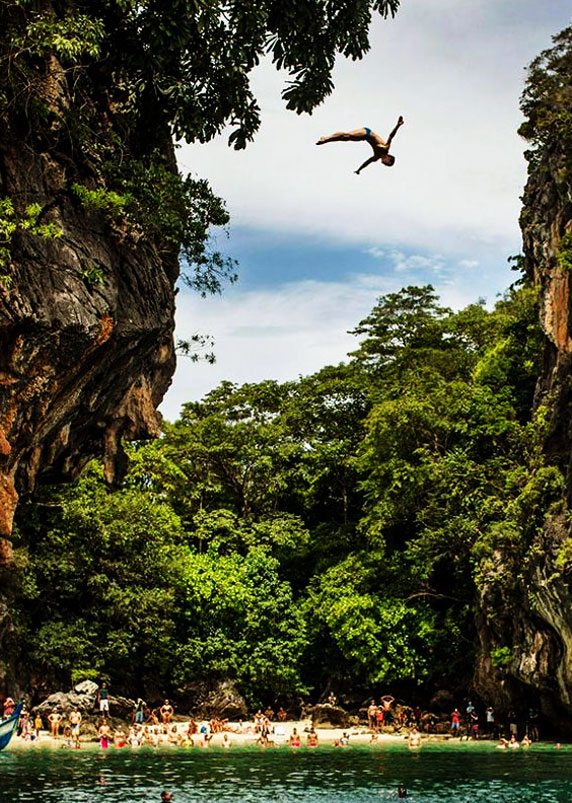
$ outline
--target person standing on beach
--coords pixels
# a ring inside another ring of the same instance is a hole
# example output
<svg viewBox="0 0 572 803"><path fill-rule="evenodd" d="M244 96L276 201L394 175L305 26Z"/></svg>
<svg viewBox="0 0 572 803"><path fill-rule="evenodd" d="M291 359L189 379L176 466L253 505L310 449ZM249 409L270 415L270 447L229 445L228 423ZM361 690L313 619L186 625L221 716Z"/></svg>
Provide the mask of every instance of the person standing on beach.
<svg viewBox="0 0 572 803"><path fill-rule="evenodd" d="M136 703L135 714L135 723L141 725L139 724L143 724L144 718L144 711L147 705L147 703L139 696Z"/></svg>
<svg viewBox="0 0 572 803"><path fill-rule="evenodd" d="M380 702L382 707L383 714L383 718L382 723L389 724L393 723L393 718L392 705L395 699L392 695L386 694L380 698Z"/></svg>
<svg viewBox="0 0 572 803"><path fill-rule="evenodd" d="M76 746L79 746L79 739L82 716L77 706L69 715L69 725L70 723L72 737L74 738Z"/></svg>
<svg viewBox="0 0 572 803"><path fill-rule="evenodd" d="M370 729L374 729L376 725L376 721L377 707L374 700L372 699L367 711L368 721L368 726Z"/></svg>
<svg viewBox="0 0 572 803"><path fill-rule="evenodd" d="M169 700L165 700L164 704L160 710L160 714L162 719L163 725L168 726L171 722L174 711L173 707L170 703Z"/></svg>
<svg viewBox="0 0 572 803"><path fill-rule="evenodd" d="M489 705L485 711L486 719L486 728L487 734L493 734L495 727L495 715L494 708Z"/></svg>
<svg viewBox="0 0 572 803"><path fill-rule="evenodd" d="M50 728L50 736L55 739L58 739L60 727L62 721L62 717L55 707L48 716L48 720Z"/></svg>
<svg viewBox="0 0 572 803"><path fill-rule="evenodd" d="M98 691L98 696L97 696L99 707L100 713L104 713L109 714L109 691L106 682L102 682L101 686Z"/></svg>
<svg viewBox="0 0 572 803"><path fill-rule="evenodd" d="M35 714L34 723L34 728L36 740L40 738L40 732L43 728L43 724L41 716L39 711Z"/></svg>
<svg viewBox="0 0 572 803"><path fill-rule="evenodd" d="M7 697L3 704L3 719L7 719L11 717L14 711L15 707L15 703L12 697Z"/></svg>

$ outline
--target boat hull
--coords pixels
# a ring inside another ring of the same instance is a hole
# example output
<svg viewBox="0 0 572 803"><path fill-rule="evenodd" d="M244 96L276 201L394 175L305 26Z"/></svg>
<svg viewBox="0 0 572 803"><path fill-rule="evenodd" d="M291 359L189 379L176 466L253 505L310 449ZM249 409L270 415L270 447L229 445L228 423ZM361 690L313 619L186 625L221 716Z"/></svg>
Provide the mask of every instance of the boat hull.
<svg viewBox="0 0 572 803"><path fill-rule="evenodd" d="M17 726L22 705L18 705L14 711L13 715L5 721L0 723L0 751L7 747Z"/></svg>

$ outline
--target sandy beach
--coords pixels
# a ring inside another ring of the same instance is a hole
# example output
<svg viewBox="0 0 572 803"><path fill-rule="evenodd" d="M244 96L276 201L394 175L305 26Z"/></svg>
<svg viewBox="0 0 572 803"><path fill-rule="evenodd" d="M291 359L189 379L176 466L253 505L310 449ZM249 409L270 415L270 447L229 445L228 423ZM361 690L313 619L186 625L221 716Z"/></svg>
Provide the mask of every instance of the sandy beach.
<svg viewBox="0 0 572 803"><path fill-rule="evenodd" d="M347 729L316 727L319 743L324 744L335 745L346 733L349 737L349 746L358 745L405 742L408 734L407 729L400 733L385 733L375 734L376 738L372 740L372 732L365 727L353 727ZM226 731L212 734L208 747L221 747L225 734L233 746L255 746L260 735L254 731L254 723L229 722ZM311 719L271 723L274 731L269 737L269 747L287 746L294 728L301 737L302 746L306 745L308 733L311 727ZM39 747L47 747L58 749L66 746L66 740L61 733L58 739L52 738L47 730L42 730L38 739L23 739L14 734L8 750L35 749ZM82 734L80 738L81 748L99 747L99 743L93 736ZM183 734L187 730L189 719L173 722L179 734ZM444 740L448 736L432 734L422 738L433 741ZM202 733L193 734L194 747L199 747L202 741ZM161 734L160 746L176 746L169 743L167 735ZM124 749L139 749L126 745ZM205 723L198 722L199 729ZM128 733L128 727L124 727L125 732ZM111 743L108 749L114 749Z"/></svg>

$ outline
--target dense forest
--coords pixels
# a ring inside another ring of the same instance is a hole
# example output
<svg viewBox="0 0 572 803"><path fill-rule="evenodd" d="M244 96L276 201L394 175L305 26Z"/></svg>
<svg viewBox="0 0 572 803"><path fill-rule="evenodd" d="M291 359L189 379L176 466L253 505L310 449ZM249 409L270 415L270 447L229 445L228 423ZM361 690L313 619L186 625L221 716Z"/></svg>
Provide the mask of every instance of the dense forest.
<svg viewBox="0 0 572 803"><path fill-rule="evenodd" d="M232 678L252 706L275 701L292 702L300 694L316 698L331 688L349 703L388 686L411 699L425 699L441 686L457 691L471 686L478 640L476 617L479 589L494 583L500 600L509 599L516 577L496 574L493 554L500 539L511 538L525 561L529 537L562 491L563 479L557 469L544 466L530 412L542 352L535 290L523 284L514 286L489 310L480 302L456 312L441 306L431 286L411 287L381 297L369 316L355 326L356 348L347 361L291 383L221 384L201 402L185 404L179 421L167 425L160 440L129 446L130 469L119 491L108 491L100 464L94 461L74 487L47 487L20 508L16 538L17 586L15 643L21 668L51 686L86 677L107 677L124 692L168 693L183 704L196 682ZM492 656L499 668L511 658L510 643Z"/></svg>

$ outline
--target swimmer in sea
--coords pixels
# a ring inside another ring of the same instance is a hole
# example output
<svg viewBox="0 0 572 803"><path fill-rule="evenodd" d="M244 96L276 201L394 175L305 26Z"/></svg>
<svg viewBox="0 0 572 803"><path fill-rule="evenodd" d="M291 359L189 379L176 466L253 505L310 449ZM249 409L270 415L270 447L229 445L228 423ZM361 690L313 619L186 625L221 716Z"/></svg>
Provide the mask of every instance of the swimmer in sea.
<svg viewBox="0 0 572 803"><path fill-rule="evenodd" d="M301 745L301 738L297 731L298 730L294 727L289 739L289 743L291 747L295 748L299 748Z"/></svg>
<svg viewBox="0 0 572 803"><path fill-rule="evenodd" d="M408 736L408 744L410 748L417 748L421 746L421 735L416 726L414 724Z"/></svg>
<svg viewBox="0 0 572 803"><path fill-rule="evenodd" d="M321 137L315 144L322 145L330 142L343 141L367 141L373 149L373 156L368 159L354 172L359 175L362 169L375 162L379 161L386 166L392 166L395 162L395 157L389 153L392 141L400 127L404 124L404 118L400 116L395 127L391 132L387 141L383 140L379 135L367 127L347 132L340 131L325 137Z"/></svg>
<svg viewBox="0 0 572 803"><path fill-rule="evenodd" d="M312 727L307 736L307 744L309 748L316 748L318 745L318 736L312 725Z"/></svg>

